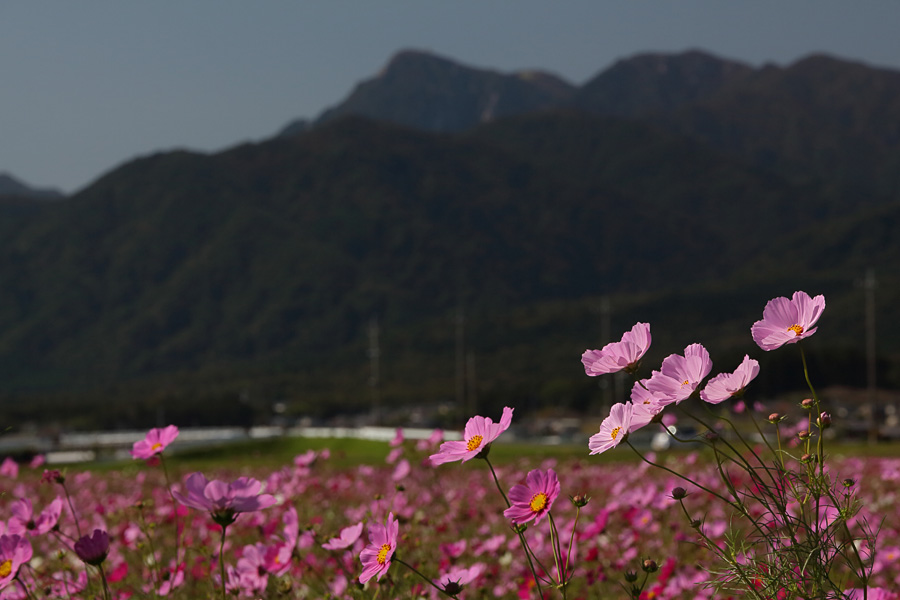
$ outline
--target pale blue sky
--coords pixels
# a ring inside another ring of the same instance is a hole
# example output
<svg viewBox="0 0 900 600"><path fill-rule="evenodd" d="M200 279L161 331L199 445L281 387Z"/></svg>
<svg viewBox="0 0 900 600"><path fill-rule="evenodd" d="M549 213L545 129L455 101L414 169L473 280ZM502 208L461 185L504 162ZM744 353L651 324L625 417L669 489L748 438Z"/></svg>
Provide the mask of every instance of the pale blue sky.
<svg viewBox="0 0 900 600"><path fill-rule="evenodd" d="M156 0L130 3L113 0L4 0L0 6L0 172L8 172L31 185L74 191L128 159L160 150L182 147L202 151L216 151L243 141L266 139L295 117L312 117L343 98L357 82L376 73L396 51L405 48L426 49L470 65L504 71L537 68L553 72L578 85L619 59L647 51L679 51L694 47L757 65L770 61L784 65L815 51L900 70L900 1L777 0L579 1L493 0L336 0L296 1Z"/></svg>

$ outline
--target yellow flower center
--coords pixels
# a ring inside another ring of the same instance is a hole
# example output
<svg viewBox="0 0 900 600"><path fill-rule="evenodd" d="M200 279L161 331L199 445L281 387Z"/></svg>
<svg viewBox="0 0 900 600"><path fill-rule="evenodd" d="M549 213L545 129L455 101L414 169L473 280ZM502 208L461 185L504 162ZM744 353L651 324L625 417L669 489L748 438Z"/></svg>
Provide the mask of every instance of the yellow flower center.
<svg viewBox="0 0 900 600"><path fill-rule="evenodd" d="M792 331L798 336L802 334L804 330L803 327L798 324L795 324L787 328L788 331Z"/></svg>
<svg viewBox="0 0 900 600"><path fill-rule="evenodd" d="M611 438L614 440L616 439L620 431L621 427L617 427L612 430L611 434Z"/></svg>
<svg viewBox="0 0 900 600"><path fill-rule="evenodd" d="M10 575L12 570L12 559L8 559L1 563L0 564L0 578L4 578Z"/></svg>
<svg viewBox="0 0 900 600"><path fill-rule="evenodd" d="M547 505L547 496L542 492L538 492L540 493L535 494L530 501L530 508L532 512L536 513L544 509Z"/></svg>
<svg viewBox="0 0 900 600"><path fill-rule="evenodd" d="M163 447L161 443L157 442L151 446L151 451L155 451Z"/></svg>
<svg viewBox="0 0 900 600"><path fill-rule="evenodd" d="M483 438L481 435L474 435L468 440L467 445L467 451L473 451L481 445Z"/></svg>
<svg viewBox="0 0 900 600"><path fill-rule="evenodd" d="M388 555L391 549L390 544L383 544L380 549L377 556L377 560L378 564L383 565L386 563Z"/></svg>

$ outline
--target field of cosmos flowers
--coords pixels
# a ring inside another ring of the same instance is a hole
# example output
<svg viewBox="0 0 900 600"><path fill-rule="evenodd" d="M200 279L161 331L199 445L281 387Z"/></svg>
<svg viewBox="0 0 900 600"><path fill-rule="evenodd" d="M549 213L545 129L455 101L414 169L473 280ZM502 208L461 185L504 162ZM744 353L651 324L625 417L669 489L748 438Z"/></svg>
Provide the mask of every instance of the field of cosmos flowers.
<svg viewBox="0 0 900 600"><path fill-rule="evenodd" d="M748 356L732 373L721 373L702 385L713 364L701 344L690 344L682 355L671 355L648 379L635 379L631 402L614 406L580 459L560 461L530 457L493 464L490 447L512 425L515 411L507 406L498 418L470 417L459 440L445 441L441 430L422 440L405 440L401 431L369 465L338 466L326 450L305 452L288 464L266 469L231 463L209 473L184 473L167 447L178 438L177 426L154 429L133 447L134 464L117 471L46 470L38 460L27 466L6 461L0 470L4 522L0 522L0 598L440 598L797 598L900 599L900 520L896 508L900 486L900 458L861 458L828 453L821 434L832 422L814 395L790 415L770 414L737 401L759 368ZM795 343L814 333L825 299L800 293L771 301L751 334L764 351ZM618 341L581 357L588 376L624 370L635 375L650 342L649 325L638 323ZM696 413L709 428L684 449L655 453L631 445L630 433L647 426L677 437L670 425ZM736 409L759 426L756 437L728 428ZM623 454L620 462L600 461L590 455L610 451ZM813 597L809 591L818 585L835 591ZM792 556L807 556L798 565L790 562Z"/></svg>

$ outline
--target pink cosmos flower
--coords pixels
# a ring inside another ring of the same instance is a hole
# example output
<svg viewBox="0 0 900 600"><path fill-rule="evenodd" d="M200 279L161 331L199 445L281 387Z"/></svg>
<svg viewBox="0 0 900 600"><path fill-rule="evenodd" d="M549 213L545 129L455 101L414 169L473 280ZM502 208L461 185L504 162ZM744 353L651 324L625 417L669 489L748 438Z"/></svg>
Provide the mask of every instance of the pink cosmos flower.
<svg viewBox="0 0 900 600"><path fill-rule="evenodd" d="M189 507L210 512L214 521L224 527L233 523L238 513L258 511L273 505L276 501L272 495L260 494L261 484L257 479L242 477L229 484L218 480L208 481L202 473L197 472L188 476L185 485L187 496L173 490L173 494L179 502Z"/></svg>
<svg viewBox="0 0 900 600"><path fill-rule="evenodd" d="M561 485L554 470L549 468L545 473L538 468L527 473L525 484L517 484L509 491L509 499L511 506L502 513L515 524L525 523L533 519L536 525L549 512L555 500L560 493Z"/></svg>
<svg viewBox="0 0 900 600"><path fill-rule="evenodd" d="M266 559L266 549L264 545L259 543L254 545L248 545L244 547L241 557L237 561L236 569L241 587L248 592L258 592L265 589L268 583L268 573Z"/></svg>
<svg viewBox="0 0 900 600"><path fill-rule="evenodd" d="M742 362L733 373L722 373L717 375L710 380L700 394L701 398L708 403L717 404L742 393L744 389L759 373L759 363L746 354Z"/></svg>
<svg viewBox="0 0 900 600"><path fill-rule="evenodd" d="M767 303L763 313L763 319L754 323L751 329L753 340L764 350L768 351L776 349L787 343L795 343L815 333L816 329L815 325L825 308L824 296L820 295L811 298L806 292L796 291L790 300L785 297L774 298Z"/></svg>
<svg viewBox="0 0 900 600"><path fill-rule="evenodd" d="M396 430L394 438L388 443L392 447L396 447L402 445L404 441L404 434L402 428L398 427Z"/></svg>
<svg viewBox="0 0 900 600"><path fill-rule="evenodd" d="M647 382L647 388L652 392L658 392L667 405L673 402L679 403L691 396L699 384L708 374L712 366L707 350L700 344L695 343L686 347L683 356L674 354L669 356L664 360L660 371L653 371L651 378Z"/></svg>
<svg viewBox="0 0 900 600"><path fill-rule="evenodd" d="M0 535L0 590L8 586L16 577L21 566L32 558L33 552L31 545L27 538L22 537L18 535Z"/></svg>
<svg viewBox="0 0 900 600"><path fill-rule="evenodd" d="M326 543L322 544L322 548L329 550L340 550L348 548L353 545L360 536L363 529L363 522L358 523L341 529L338 536L330 539Z"/></svg>
<svg viewBox="0 0 900 600"><path fill-rule="evenodd" d="M587 375L592 376L617 372L623 370L630 373L635 371L639 362L650 346L651 342L650 328L649 324L639 322L629 331L623 334L620 342L612 342L606 345L600 350L586 350L581 357Z"/></svg>
<svg viewBox="0 0 900 600"><path fill-rule="evenodd" d="M666 396L658 392L652 392L646 388L647 380L642 380L634 383L631 393L631 403L633 407L632 414L631 424L628 432L631 433L647 425L662 412L667 404L666 400Z"/></svg>
<svg viewBox="0 0 900 600"><path fill-rule="evenodd" d="M495 424L490 418L478 416L471 417L465 427L463 441L447 441L442 443L438 453L430 456L431 464L437 465L458 460L465 462L476 457L488 448L491 443L498 438L501 433L509 428L513 414L513 409L509 407L504 407L500 422Z"/></svg>
<svg viewBox="0 0 900 600"><path fill-rule="evenodd" d="M632 404L618 403L611 407L610 414L601 424L598 433L593 435L589 440L590 455L599 454L617 446L623 441L628 434L631 425L633 408Z"/></svg>
<svg viewBox="0 0 900 600"><path fill-rule="evenodd" d="M425 451L439 444L443 441L443 429L435 429L427 439L421 439L416 442L416 449L419 451Z"/></svg>
<svg viewBox="0 0 900 600"><path fill-rule="evenodd" d="M25 497L12 503L9 509L12 515L7 522L8 533L15 534L43 535L51 531L58 521L62 511L63 503L61 498L57 497L41 512L39 516L35 519L31 501Z"/></svg>
<svg viewBox="0 0 900 600"><path fill-rule="evenodd" d="M18 465L15 460L10 457L6 457L0 465L0 476L6 476L12 478L17 478L19 470Z"/></svg>
<svg viewBox="0 0 900 600"><path fill-rule="evenodd" d="M131 453L132 457L136 459L148 459L160 453L177 438L179 431L176 425L170 425L164 428L156 428L150 429L145 438L134 443Z"/></svg>
<svg viewBox="0 0 900 600"><path fill-rule="evenodd" d="M399 532L399 524L391 512L385 525L374 524L369 527L369 545L361 551L360 558L363 566L363 570L359 578L359 583L366 584L374 575L378 579L390 569L391 559L395 551Z"/></svg>

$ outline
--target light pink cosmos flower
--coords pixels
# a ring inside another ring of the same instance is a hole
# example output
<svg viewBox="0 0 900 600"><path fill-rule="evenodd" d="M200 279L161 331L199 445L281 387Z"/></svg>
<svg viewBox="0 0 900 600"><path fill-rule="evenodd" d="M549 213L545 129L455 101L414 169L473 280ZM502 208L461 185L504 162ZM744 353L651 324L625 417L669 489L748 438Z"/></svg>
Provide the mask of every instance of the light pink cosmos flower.
<svg viewBox="0 0 900 600"><path fill-rule="evenodd" d="M233 523L238 513L258 511L273 505L276 501L272 495L260 494L261 484L257 479L242 477L229 484L218 480L208 481L202 473L197 472L188 476L185 485L187 496L173 490L174 497L184 505L195 509L208 511L215 522L224 527Z"/></svg>
<svg viewBox="0 0 900 600"><path fill-rule="evenodd" d="M8 533L15 534L43 535L52 530L59 520L63 506L63 500L57 496L35 519L31 501L26 498L20 499L12 503L9 509L12 515L7 522Z"/></svg>
<svg viewBox="0 0 900 600"><path fill-rule="evenodd" d="M776 349L787 343L795 343L815 333L816 329L815 325L825 309L825 299L821 294L812 298L805 292L797 291L790 300L785 297L774 298L767 303L763 313L763 319L754 323L751 329L753 340L764 350L768 351Z"/></svg>
<svg viewBox="0 0 900 600"><path fill-rule="evenodd" d="M32 558L33 552L32 547L28 539L17 535L0 535L0 590L4 589L15 579L21 566L26 563Z"/></svg>
<svg viewBox="0 0 900 600"><path fill-rule="evenodd" d="M132 457L136 459L148 459L160 453L176 439L179 433L178 427L174 425L170 425L164 428L156 428L150 429L145 438L134 443L131 453Z"/></svg>
<svg viewBox="0 0 900 600"><path fill-rule="evenodd" d="M517 484L509 491L509 499L511 506L502 513L515 524L525 523L532 520L537 524L550 510L553 503L560 493L561 485L554 470L549 468L546 472L536 469L527 474L525 484Z"/></svg>
<svg viewBox="0 0 900 600"><path fill-rule="evenodd" d="M628 434L631 425L633 408L632 404L617 403L611 407L610 413L601 424L598 433L593 435L589 440L590 455L599 454L615 447L621 443Z"/></svg>
<svg viewBox="0 0 900 600"><path fill-rule="evenodd" d="M359 578L359 582L364 584L374 577L380 580L381 576L388 571L391 565L391 559L395 551L399 532L399 524L391 512L385 525L374 524L369 527L369 545L364 548L360 554L363 570Z"/></svg>
<svg viewBox="0 0 900 600"><path fill-rule="evenodd" d="M633 407L632 414L631 424L628 432L631 433L645 426L655 419L664 409L667 404L666 400L666 396L658 392L652 392L646 388L647 380L636 381L632 388L631 395L631 403Z"/></svg>
<svg viewBox="0 0 900 600"><path fill-rule="evenodd" d="M717 404L742 393L744 389L759 373L759 363L746 354L742 362L733 373L722 373L717 375L710 380L700 394L701 398L708 403Z"/></svg>
<svg viewBox="0 0 900 600"><path fill-rule="evenodd" d="M498 438L501 433L509 428L513 414L513 409L509 407L504 407L500 422L495 424L489 417L473 416L466 424L462 441L447 441L442 443L438 453L430 456L430 460L433 465L437 465L458 460L465 462L476 457L488 448L491 443Z"/></svg>
<svg viewBox="0 0 900 600"><path fill-rule="evenodd" d="M342 550L348 548L354 544L361 535L363 528L363 522L358 523L341 529L338 536L330 539L326 543L322 544L322 548L329 550Z"/></svg>
<svg viewBox="0 0 900 600"><path fill-rule="evenodd" d="M664 400L666 404L679 403L691 396L700 383L710 372L712 365L708 352L702 345L694 343L685 348L684 355L670 355L664 360L660 371L653 371L651 378L647 382L647 388L652 392L657 392Z"/></svg>
<svg viewBox="0 0 900 600"><path fill-rule="evenodd" d="M623 334L620 342L612 342L606 345L600 350L586 350L581 357L587 375L592 376L617 372L623 370L630 373L636 370L640 360L651 345L650 325L646 323L639 322L629 331Z"/></svg>

